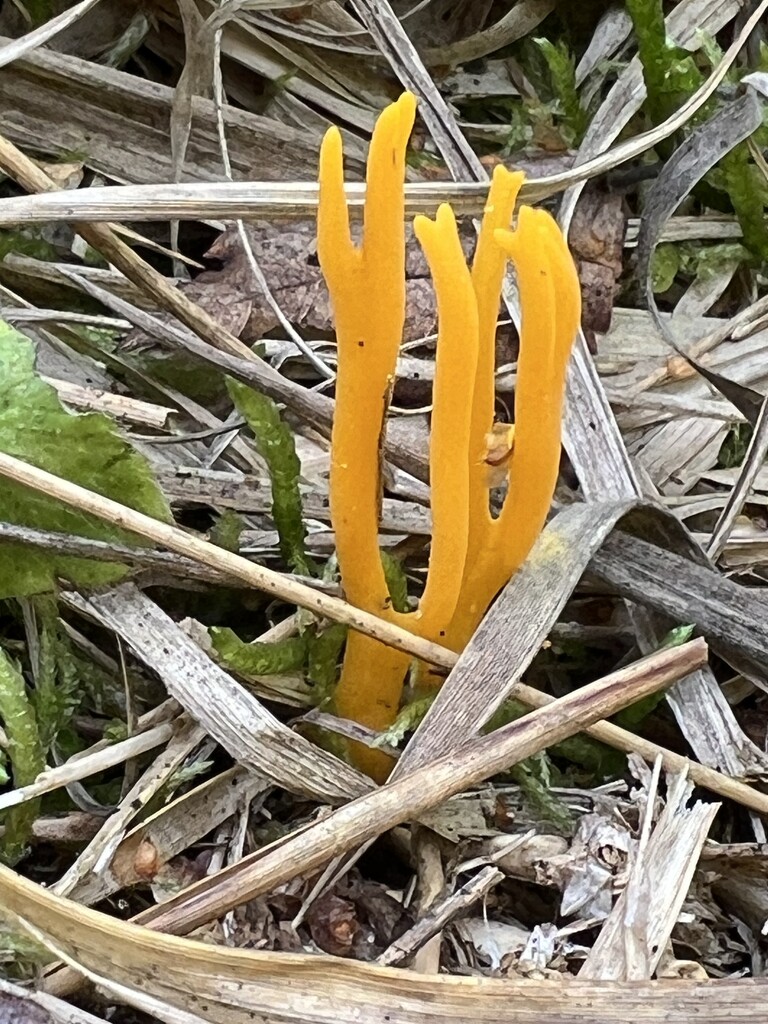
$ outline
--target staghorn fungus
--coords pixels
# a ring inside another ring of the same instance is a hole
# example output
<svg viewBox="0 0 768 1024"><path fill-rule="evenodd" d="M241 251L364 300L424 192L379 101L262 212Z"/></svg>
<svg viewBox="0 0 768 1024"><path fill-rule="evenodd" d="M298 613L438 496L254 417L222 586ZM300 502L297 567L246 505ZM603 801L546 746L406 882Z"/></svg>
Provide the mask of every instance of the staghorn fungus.
<svg viewBox="0 0 768 1024"><path fill-rule="evenodd" d="M319 176L318 253L333 305L339 352L330 477L331 515L343 588L351 603L458 651L465 646L494 597L523 563L545 523L557 479L566 368L580 317L580 285L564 238L550 214L522 206L513 229L509 225L524 175L499 166L494 171L471 270L466 266L452 209L441 205L434 220L416 216L413 229L429 264L437 301L438 331L430 445L430 475L433 528L425 587L416 611L403 613L393 610L378 546L381 491L381 445L405 316L404 172L406 147L415 116L415 98L407 93L383 111L375 126L368 158L362 244L352 242L344 191L342 142L338 129L330 128L322 144ZM350 632L334 700L336 713L378 731L386 729L398 714L409 658L370 638ZM503 281L508 260L515 266L520 297L521 321L514 427L494 423L495 335ZM350 743L351 758L364 771L383 782L392 763L381 751ZM506 477L507 491L500 515L494 519L490 510L491 467Z"/></svg>

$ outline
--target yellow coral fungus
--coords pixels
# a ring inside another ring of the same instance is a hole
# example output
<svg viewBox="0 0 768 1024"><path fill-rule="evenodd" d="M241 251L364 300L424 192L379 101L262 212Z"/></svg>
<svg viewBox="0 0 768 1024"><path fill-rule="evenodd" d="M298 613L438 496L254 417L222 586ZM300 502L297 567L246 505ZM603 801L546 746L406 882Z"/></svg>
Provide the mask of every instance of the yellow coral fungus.
<svg viewBox="0 0 768 1024"><path fill-rule="evenodd" d="M549 214L522 206L514 228L509 227L523 175L495 168L471 272L466 265L452 209L442 205L434 220L417 216L413 227L427 259L436 294L438 325L430 448L430 476L433 531L425 586L417 611L405 613L393 610L377 544L381 490L381 444L405 315L404 171L406 146L415 115L415 99L407 93L382 113L374 130L368 160L363 239L359 248L352 243L344 194L341 137L335 128L327 133L321 150L318 252L333 304L338 347L338 369L331 463L331 514L343 587L350 602L459 651L466 644L495 595L522 564L545 523L557 479L565 373L580 314L580 291L575 269L562 234ZM338 714L381 732L397 715L408 664L408 657L360 634L349 635L334 705ZM495 337L502 285L508 259L515 267L520 295L521 321L514 427L494 423ZM386 777L391 761L378 751L353 743L350 751L357 765L379 780ZM489 507L490 467L506 475L507 493L500 515L494 520Z"/></svg>
<svg viewBox="0 0 768 1024"><path fill-rule="evenodd" d="M320 156L318 232L318 256L332 297L338 348L338 382L333 430L330 498L339 561L346 576L345 590L353 604L381 613L389 602L378 546L378 520L380 477L378 451L401 339L405 314L405 243L403 230L405 153L415 114L415 99L408 93L382 112L372 138L367 171L368 192L365 207L362 247L356 248L351 239L344 190L341 136L334 127L325 135Z"/></svg>

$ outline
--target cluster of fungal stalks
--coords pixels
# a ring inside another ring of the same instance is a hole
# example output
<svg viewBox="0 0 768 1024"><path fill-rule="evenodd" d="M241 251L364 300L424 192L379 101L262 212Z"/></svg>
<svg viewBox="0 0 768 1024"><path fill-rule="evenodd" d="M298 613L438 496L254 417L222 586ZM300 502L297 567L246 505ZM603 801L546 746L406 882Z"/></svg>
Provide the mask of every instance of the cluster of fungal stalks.
<svg viewBox="0 0 768 1024"><path fill-rule="evenodd" d="M404 325L406 298L404 211L405 154L416 111L416 99L407 92L382 112L375 127L368 156L362 245L352 243L344 187L342 142L338 129L330 128L322 144L319 176L318 255L332 300L338 349L338 370L331 456L330 505L343 589L350 603L458 652L465 646L494 597L523 563L544 525L557 480L561 445L561 420L567 363L580 318L580 287L566 242L554 219L545 211L520 206L514 228L510 225L524 174L498 166L493 175L472 266L467 267L452 207L442 204L434 220L422 215L414 218L414 231L427 259L436 295L438 322L429 458L432 533L426 583L417 609L406 613L393 610L378 543L381 494L381 443ZM397 716L410 658L359 633L350 632L335 698L335 713L380 732ZM521 322L513 428L495 424L495 336L503 281L508 260L514 264L520 300ZM392 761L379 751L352 743L351 757L360 768L380 781L386 778ZM501 513L494 519L489 508L490 466L507 474L507 490Z"/></svg>

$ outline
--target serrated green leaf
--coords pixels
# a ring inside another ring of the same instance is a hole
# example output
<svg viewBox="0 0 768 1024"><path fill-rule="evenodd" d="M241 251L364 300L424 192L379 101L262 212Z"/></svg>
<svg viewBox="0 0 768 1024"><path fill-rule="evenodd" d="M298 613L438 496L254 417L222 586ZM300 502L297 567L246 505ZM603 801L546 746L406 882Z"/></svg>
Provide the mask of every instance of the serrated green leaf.
<svg viewBox="0 0 768 1024"><path fill-rule="evenodd" d="M768 260L768 228L766 224L765 210L768 203L768 184L763 173L752 160L751 154L747 145L742 143L723 156L720 162L720 169L724 176L725 187L736 212L742 232L744 243L751 253L762 262ZM757 131L753 137L761 150L768 137L764 131Z"/></svg>
<svg viewBox="0 0 768 1024"><path fill-rule="evenodd" d="M686 624L675 627L668 632L663 639L659 647L659 651L679 646L689 641L695 629L695 624Z"/></svg>
<svg viewBox="0 0 768 1024"><path fill-rule="evenodd" d="M576 84L575 61L565 42L554 44L546 38L538 38L533 41L540 49L546 61L550 73L553 91L559 103L564 119L564 123L572 144L579 144L584 136L589 120L587 112L581 105Z"/></svg>
<svg viewBox="0 0 768 1024"><path fill-rule="evenodd" d="M225 509L214 523L209 532L209 538L211 542L233 553L238 553L240 548L240 538L245 526L243 518L240 514L231 509Z"/></svg>
<svg viewBox="0 0 768 1024"><path fill-rule="evenodd" d="M551 754L572 764L580 766L592 773L597 781L601 781L605 778L618 776L623 772L626 762L624 755L585 734L577 734L549 748ZM517 700L512 699L504 702L497 710L483 729L483 734L488 734L530 713L531 708Z"/></svg>
<svg viewBox="0 0 768 1024"><path fill-rule="evenodd" d="M286 562L295 572L305 575L314 575L317 571L306 554L302 504L299 488L300 465L292 433L281 417L277 406L272 399L237 381L227 378L227 386L231 397L239 413L245 418L254 434L259 452L266 462L270 473L272 496L272 516L279 536L281 553Z"/></svg>
<svg viewBox="0 0 768 1024"><path fill-rule="evenodd" d="M632 20L648 95L647 107L655 124L660 123L699 87L702 76L690 54L671 43L667 38L664 12L661 0L627 0L626 6Z"/></svg>
<svg viewBox="0 0 768 1024"><path fill-rule="evenodd" d="M209 633L213 646L224 665L247 679L263 676L276 675L285 675L303 670L307 656L309 638L308 634L292 637L273 643L247 643L240 639L231 629L224 627L210 627Z"/></svg>
<svg viewBox="0 0 768 1024"><path fill-rule="evenodd" d="M671 44L667 38L662 0L627 0L627 10L633 22L647 93L646 106L655 124L659 124L682 105L702 84L704 76L691 54ZM724 154L718 166L708 173L697 191L708 186L725 189L738 219L745 245L754 259L764 262L768 257L768 230L765 213L768 202L768 187L763 174L753 161L748 145L743 142ZM711 63L717 61L719 49L714 41L703 35L699 40L702 50ZM694 127L711 115L718 100L714 98L700 108L688 127ZM764 127L753 134L754 143L762 150L768 140L768 135ZM667 140L656 147L662 158L668 155L674 142ZM664 291L663 287L654 287L654 291ZM711 195L706 205L712 205Z"/></svg>
<svg viewBox="0 0 768 1024"><path fill-rule="evenodd" d="M39 378L34 370L34 348L29 339L0 321L0 450L161 520L171 522L170 509L154 479L146 459L120 437L112 420L100 413L72 414L63 408L54 389ZM52 590L57 577L62 577L82 587L114 582L126 572L122 566L42 552L19 545L0 545L0 598L25 596ZM9 481L4 481L0 490L0 521L127 544L137 544L135 538L121 530Z"/></svg>
<svg viewBox="0 0 768 1024"><path fill-rule="evenodd" d="M170 799L174 792L182 786L207 773L213 764L213 761L207 760L196 761L180 766L169 778L162 788L161 792L164 802Z"/></svg>
<svg viewBox="0 0 768 1024"><path fill-rule="evenodd" d="M738 423L733 426L724 439L718 454L717 467L730 469L741 465L744 459L752 437L753 430L751 425L747 423Z"/></svg>
<svg viewBox="0 0 768 1024"><path fill-rule="evenodd" d="M546 752L542 751L513 766L510 773L515 781L520 787L526 802L535 813L553 825L564 834L572 834L574 823L574 815L570 810L551 790L550 777L552 766Z"/></svg>
<svg viewBox="0 0 768 1024"><path fill-rule="evenodd" d="M684 243L679 246L680 266L681 271L695 276L698 281L705 281L730 268L735 264L747 261L750 254L744 246L737 242L730 242L707 245L703 245L698 240L694 243ZM710 184L716 184L712 180Z"/></svg>
<svg viewBox="0 0 768 1024"><path fill-rule="evenodd" d="M22 600L22 606L26 604L31 611L31 621L38 633L38 656L31 698L33 702L43 749L46 756L62 729L70 724L73 713L79 706L82 695L79 676L69 637L60 622L57 598L52 594L44 594Z"/></svg>
<svg viewBox="0 0 768 1024"><path fill-rule="evenodd" d="M614 716L613 720L616 724L629 731L636 731L639 727L665 699L667 689L662 689L623 709ZM676 647L687 642L692 636L695 629L695 624L684 624L671 629L662 640L658 648L660 650Z"/></svg>

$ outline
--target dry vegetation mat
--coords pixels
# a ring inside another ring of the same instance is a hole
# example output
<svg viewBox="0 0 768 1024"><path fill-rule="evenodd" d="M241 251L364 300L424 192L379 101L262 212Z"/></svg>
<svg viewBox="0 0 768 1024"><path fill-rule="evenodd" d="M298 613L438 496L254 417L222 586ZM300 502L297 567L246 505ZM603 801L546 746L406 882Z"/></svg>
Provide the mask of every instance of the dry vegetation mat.
<svg viewBox="0 0 768 1024"><path fill-rule="evenodd" d="M0 1024L248 1024L252 1022L458 1022L764 1021L768 906L768 105L768 0L585 0L323 0L13 0L0 18Z"/></svg>

